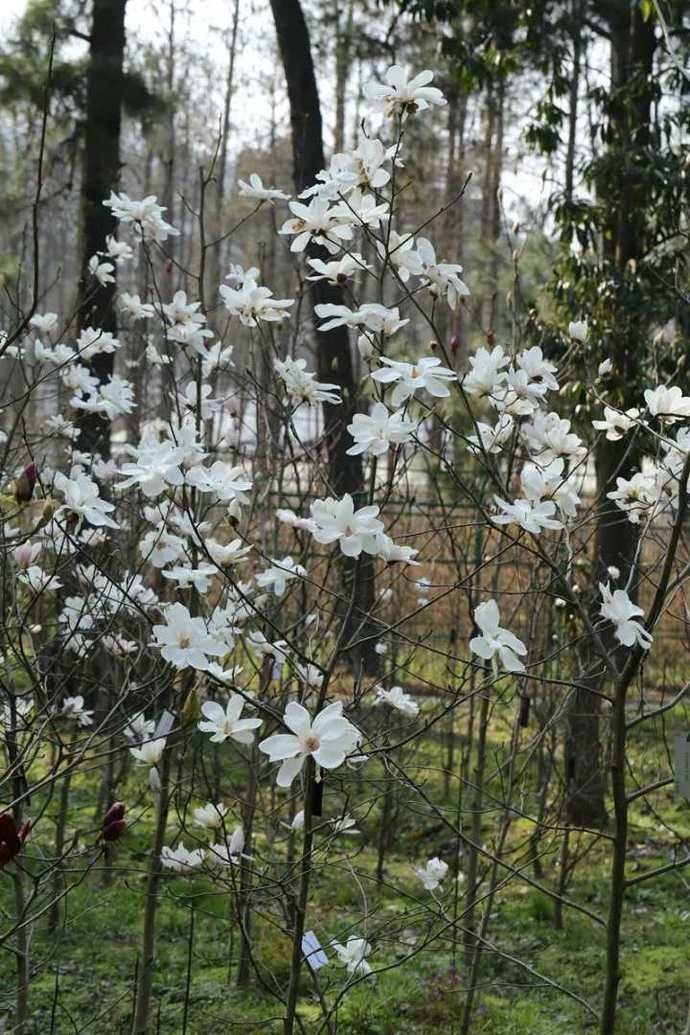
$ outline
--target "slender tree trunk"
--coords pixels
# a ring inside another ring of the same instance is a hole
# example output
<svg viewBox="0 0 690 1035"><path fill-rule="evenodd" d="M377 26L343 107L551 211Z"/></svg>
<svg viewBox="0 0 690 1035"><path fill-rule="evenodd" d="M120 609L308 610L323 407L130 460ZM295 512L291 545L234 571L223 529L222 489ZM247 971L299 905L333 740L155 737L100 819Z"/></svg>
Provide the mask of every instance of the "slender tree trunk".
<svg viewBox="0 0 690 1035"><path fill-rule="evenodd" d="M163 753L160 765L160 788L156 819L156 825L151 852L147 882L141 957L140 961L135 1009L132 1030L132 1035L144 1035L148 1032L152 985L153 980L157 907L162 872L161 853L164 843L169 804L170 775L172 752L168 745Z"/></svg>
<svg viewBox="0 0 690 1035"><path fill-rule="evenodd" d="M52 880L52 894L53 898L49 914L48 927L51 934L55 934L59 928L62 912L61 895L63 879L62 870L62 859L64 851L72 772L70 767L62 778L56 827L54 850L55 854L54 870Z"/></svg>
<svg viewBox="0 0 690 1035"><path fill-rule="evenodd" d="M234 87L234 81L240 8L240 0L234 0L233 18L229 44L228 63L220 145L215 170L215 203L214 224L219 237L223 231L223 210L225 201L231 104ZM209 265L210 298L215 301L218 291L221 269L222 242L218 241L211 250L211 261Z"/></svg>
<svg viewBox="0 0 690 1035"><path fill-rule="evenodd" d="M612 157L619 157L620 177L610 177L599 188L599 202L611 216L602 243L604 263L610 270L618 292L612 299L607 348L620 389L619 405L624 409L636 402L641 373L641 343L645 330L637 317L633 328L627 315L625 280L646 250L646 180L637 160L651 142L652 80L655 39L654 20L645 21L638 6L623 0L616 0L606 7L610 32L611 66L611 92L607 136ZM635 598L638 582L636 564L639 531L606 496L616 486L616 478L630 479L639 466L639 453L627 441L611 442L602 436L595 449L597 488L597 525L595 541L594 582L608 580L607 569L613 565L621 571L620 585L629 584L631 598ZM599 724L599 696L579 687L573 694L567 718L565 753L568 817L575 825L595 826L605 817ZM600 690L603 680L603 663L592 657L583 683Z"/></svg>
<svg viewBox="0 0 690 1035"><path fill-rule="evenodd" d="M565 184L564 191L567 204L571 204L573 199L575 158L576 154L578 106L582 49L582 0L572 0L571 11L572 27L571 31L573 51L569 96L568 127L568 139L565 166Z"/></svg>
<svg viewBox="0 0 690 1035"><path fill-rule="evenodd" d="M120 140L126 0L93 0L93 7L86 89L86 114L81 202L81 228L82 240L79 320L81 328L88 326L116 334L117 328L114 306L115 284L100 285L89 273L88 264L94 254L105 249L106 237L116 231L117 222L110 209L104 207L103 202L118 185L120 169ZM109 425L99 415L86 414L80 419L81 435L78 446L85 452L100 451L104 456L110 452ZM112 375L114 366L113 353L101 353L93 358L90 365L93 374L103 383Z"/></svg>
<svg viewBox="0 0 690 1035"><path fill-rule="evenodd" d="M337 154L345 148L346 94L351 62L354 14L354 5L353 0L347 0L346 13L343 27L341 0L335 0L335 107L334 150Z"/></svg>
<svg viewBox="0 0 690 1035"><path fill-rule="evenodd" d="M317 174L325 165L323 145L321 111L307 26L299 0L271 0L279 47L286 77L291 116L294 176L297 193L314 183ZM337 495L352 494L356 506L364 504L364 482L361 458L347 455L350 440L346 429L357 409L357 392L348 332L344 326L325 333L319 332L317 362L319 380L337 384L341 390L342 405L323 404L324 432L328 454L330 490ZM363 553L356 564L344 559L344 598L352 597L355 606L348 608L348 624L345 642L354 644L347 653L353 669L375 673L378 669L378 656L374 649L376 633L368 614L375 599L372 557ZM321 303L344 304L341 288L322 280L312 283L311 294L312 307ZM308 256L323 257L323 249L311 247ZM365 640L359 646L354 646L357 640Z"/></svg>
<svg viewBox="0 0 690 1035"><path fill-rule="evenodd" d="M504 79L500 79L497 87L495 111L495 138L491 151L491 192L490 196L491 210L491 245L490 268L490 298L488 326L491 331L495 329L497 314L497 300L499 296L500 249L502 208L500 195L503 167L505 86Z"/></svg>

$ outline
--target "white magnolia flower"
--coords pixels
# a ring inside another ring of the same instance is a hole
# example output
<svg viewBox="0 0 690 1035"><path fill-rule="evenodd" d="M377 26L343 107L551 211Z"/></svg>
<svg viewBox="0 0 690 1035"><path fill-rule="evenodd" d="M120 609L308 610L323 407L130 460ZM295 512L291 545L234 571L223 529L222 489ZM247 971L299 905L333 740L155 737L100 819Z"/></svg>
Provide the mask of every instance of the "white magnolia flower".
<svg viewBox="0 0 690 1035"><path fill-rule="evenodd" d="M145 496L150 499L157 497L169 486L178 487L184 484L184 475L180 469L185 457L185 448L168 440L162 443L143 441L137 447L126 445L125 449L136 460L122 464L118 474L126 479L117 485L117 491L123 491L137 484Z"/></svg>
<svg viewBox="0 0 690 1035"><path fill-rule="evenodd" d="M122 223L133 223L136 233L142 240L162 243L170 236L179 236L179 231L164 220L161 215L167 209L159 205L155 196L149 196L139 201L131 200L126 193L117 194L111 191L110 199L103 201L103 205L110 208L114 216Z"/></svg>
<svg viewBox="0 0 690 1035"><path fill-rule="evenodd" d="M427 861L423 868L418 868L414 871L421 881L425 889L429 891L434 891L440 884L445 877L448 871L448 865L437 857L434 857Z"/></svg>
<svg viewBox="0 0 690 1035"><path fill-rule="evenodd" d="M131 261L134 257L134 253L132 248L127 242L118 240L112 235L106 236L106 250L105 255L114 261L116 266L123 266L127 261Z"/></svg>
<svg viewBox="0 0 690 1035"><path fill-rule="evenodd" d="M88 362L97 355L104 354L112 354L120 348L120 341L112 333L99 328L88 326L82 330L76 342L76 346L80 359Z"/></svg>
<svg viewBox="0 0 690 1035"><path fill-rule="evenodd" d="M526 668L517 655L523 656L527 655L527 649L521 640L508 630L500 626L500 615L498 607L494 599L478 605L474 610L474 620L480 631L481 635L472 638L469 645L472 652L485 660L490 660L497 656L500 666L507 671L524 672Z"/></svg>
<svg viewBox="0 0 690 1035"><path fill-rule="evenodd" d="M319 197L313 197L307 206L298 200L290 202L289 207L294 217L286 220L278 232L282 235L295 235L291 245L291 252L302 252L311 241L325 247L330 254L335 254L341 249L343 241L350 240L353 235L352 224L354 217L350 214L345 216L334 208L329 208L329 200Z"/></svg>
<svg viewBox="0 0 690 1035"><path fill-rule="evenodd" d="M598 375L600 378L607 375L613 371L613 362L609 359L605 359L599 364L598 369Z"/></svg>
<svg viewBox="0 0 690 1035"><path fill-rule="evenodd" d="M351 494L346 494L339 500L332 498L314 501L309 508L313 525L309 528L316 541L325 545L338 542L342 553L351 557L357 557L363 552L376 554L374 538L377 534L383 532L383 524L378 518L379 508L375 506L366 506L355 511Z"/></svg>
<svg viewBox="0 0 690 1035"><path fill-rule="evenodd" d="M95 254L89 260L88 266L89 272L103 287L110 283L115 283L115 279L113 275L115 267L113 263L101 261L99 255Z"/></svg>
<svg viewBox="0 0 690 1035"><path fill-rule="evenodd" d="M84 707L84 698L80 695L70 697L64 697L59 714L64 718L76 721L79 726L84 727L91 725L93 722L93 710L86 710Z"/></svg>
<svg viewBox="0 0 690 1035"><path fill-rule="evenodd" d="M592 420L592 424L595 429L606 432L606 438L610 441L617 441L623 438L628 431L639 423L640 411L636 408L631 408L622 413L608 406L604 406L604 420Z"/></svg>
<svg viewBox="0 0 690 1035"><path fill-rule="evenodd" d="M240 466L233 466L219 460L213 463L210 468L199 466L193 468L187 473L186 480L188 484L196 488L201 492L214 494L219 501L230 503L236 500L241 504L248 503L246 492L252 489L252 483L244 474Z"/></svg>
<svg viewBox="0 0 690 1035"><path fill-rule="evenodd" d="M64 504L58 508L56 514L58 518L67 513L77 515L79 525L83 519L95 526L104 526L117 529L118 525L109 515L116 508L113 504L101 498L98 485L87 476L80 468L74 467L68 477L59 472L54 477L54 488L64 496Z"/></svg>
<svg viewBox="0 0 690 1035"><path fill-rule="evenodd" d="M119 296L118 304L121 310L135 320L140 320L152 318L155 314L154 305L142 302L139 294L130 294L126 292L122 292Z"/></svg>
<svg viewBox="0 0 690 1035"><path fill-rule="evenodd" d="M564 516L575 517L580 501L573 475L566 476L563 458L559 458L542 467L532 463L526 463L521 473L521 484L524 497L533 503L552 498ZM533 510L531 517L537 524L539 519Z"/></svg>
<svg viewBox="0 0 690 1035"><path fill-rule="evenodd" d="M194 823L207 830L216 830L223 826L224 818L227 813L227 806L221 803L207 803L205 806L195 808L193 813L194 819Z"/></svg>
<svg viewBox="0 0 690 1035"><path fill-rule="evenodd" d="M431 70L425 70L410 79L403 67L394 64L386 71L383 84L372 80L364 85L364 95L376 110L382 110L387 117L399 116L405 118L410 114L425 110L432 106L443 106L446 102L440 90L428 85L433 80L434 74Z"/></svg>
<svg viewBox="0 0 690 1035"><path fill-rule="evenodd" d="M384 366L373 371L370 376L377 382L385 384L395 384L391 398L391 404L397 407L423 389L435 398L446 398L451 394L447 383L457 379L455 372L443 366L437 357L422 357L414 364L393 360L381 355L380 361Z"/></svg>
<svg viewBox="0 0 690 1035"><path fill-rule="evenodd" d="M435 298L445 299L451 309L456 310L459 299L470 295L470 290L460 278L463 268L460 264L437 261L435 251L431 242L425 238L417 238L417 252L423 268L423 282Z"/></svg>
<svg viewBox="0 0 690 1035"><path fill-rule="evenodd" d="M230 314L239 317L242 324L251 327L259 326L257 321L276 322L289 318L288 310L294 303L294 299L273 299L273 292L265 286L259 286L252 273L258 275L258 271L252 269L245 274L238 287L234 288L227 285L221 285L219 290L225 306Z"/></svg>
<svg viewBox="0 0 690 1035"><path fill-rule="evenodd" d="M643 609L633 603L625 590L617 589L612 593L609 586L600 583L599 588L603 601L600 610L600 614L616 626L615 636L618 641L625 646L631 647L637 644L644 650L648 650L652 645L653 637L636 618L644 615Z"/></svg>
<svg viewBox="0 0 690 1035"><path fill-rule="evenodd" d="M589 332L589 328L586 321L571 321L568 326L568 332L571 337L578 341L582 342L586 341Z"/></svg>
<svg viewBox="0 0 690 1035"><path fill-rule="evenodd" d="M657 416L660 421L670 424L690 418L690 397L683 396L682 390L675 386L667 387L662 385L652 389L647 389L644 393L644 398L651 416Z"/></svg>
<svg viewBox="0 0 690 1035"><path fill-rule="evenodd" d="M235 539L227 544L222 544L211 538L206 540L204 545L215 564L221 567L228 567L238 563L242 560L253 550L251 545L245 546L241 539Z"/></svg>
<svg viewBox="0 0 690 1035"><path fill-rule="evenodd" d="M80 430L72 422L65 419L62 415L57 414L50 417L46 417L44 421L43 428L46 434L53 435L73 442L79 438Z"/></svg>
<svg viewBox="0 0 690 1035"><path fill-rule="evenodd" d="M283 597L288 582L306 576L307 572L303 566L295 562L291 556L287 556L281 560L271 560L271 567L257 574L255 580L262 589L270 589L276 597Z"/></svg>
<svg viewBox="0 0 690 1035"><path fill-rule="evenodd" d="M418 549L397 544L387 534L380 532L374 536L367 552L380 558L389 564L400 563L416 566L420 563L414 559L418 553Z"/></svg>
<svg viewBox="0 0 690 1035"><path fill-rule="evenodd" d="M301 769L307 756L312 756L318 767L330 770L338 768L361 741L361 733L342 715L343 703L339 701L325 707L313 720L304 706L292 701L287 705L283 720L292 733L274 735L259 743L259 748L268 755L271 762L282 761L277 777L277 786L289 787Z"/></svg>
<svg viewBox="0 0 690 1035"><path fill-rule="evenodd" d="M391 228L389 232L387 241L377 241L376 245L379 256L385 262L389 262L397 271L399 277L405 284L411 275L421 276L424 268L421 258L415 249L415 240L413 235L407 234L400 234Z"/></svg>
<svg viewBox="0 0 690 1035"><path fill-rule="evenodd" d="M56 591L62 587L63 583L58 577L51 573L45 571L38 565L30 565L18 573L17 577L18 581L29 587L32 592L38 595L45 592L52 591Z"/></svg>
<svg viewBox="0 0 690 1035"><path fill-rule="evenodd" d="M300 831L304 829L304 810L299 810L295 815L289 827L293 831Z"/></svg>
<svg viewBox="0 0 690 1035"><path fill-rule="evenodd" d="M306 261L316 273L305 278L310 281L325 280L332 284L342 284L350 277L362 270L369 271L373 268L366 262L360 253L345 254L341 259L326 262L317 258L311 258Z"/></svg>
<svg viewBox="0 0 690 1035"><path fill-rule="evenodd" d="M140 764L144 764L148 766L157 766L161 759L166 745L166 738L159 738L157 739L144 741L139 746L130 748L130 753L136 760Z"/></svg>
<svg viewBox="0 0 690 1035"><path fill-rule="evenodd" d="M500 453L503 447L512 437L515 425L513 418L509 414L502 413L494 426L479 421L475 422L478 434L468 436L468 442L470 450L475 453L481 453L483 448L484 452L495 454Z"/></svg>
<svg viewBox="0 0 690 1035"><path fill-rule="evenodd" d="M143 712L134 715L127 723L123 730L124 735L127 740L133 743L139 744L152 736L156 725L154 720L147 720Z"/></svg>
<svg viewBox="0 0 690 1035"><path fill-rule="evenodd" d="M204 861L206 854L205 850L201 848L190 850L186 849L181 840L175 849L168 846L162 847L160 860L163 867L171 869L180 874L191 874L201 866Z"/></svg>
<svg viewBox="0 0 690 1035"><path fill-rule="evenodd" d="M490 352L481 346L469 360L471 369L463 378L462 385L465 392L470 395L481 397L491 397L505 384L507 377L506 368L510 362L510 357L505 354L502 346L495 346Z"/></svg>
<svg viewBox="0 0 690 1035"><path fill-rule="evenodd" d="M380 456L387 452L391 444L398 445L409 441L417 428L417 422L404 420L404 411L400 410L390 414L385 404L379 402L374 405L370 415L361 413L354 414L352 422L347 428L354 440L354 444L346 451L350 455L369 454L375 456Z"/></svg>
<svg viewBox="0 0 690 1035"><path fill-rule="evenodd" d="M374 334L380 333L389 337L396 333L399 329L408 323L410 319L400 319L398 307L389 308L377 303L366 303L354 310L344 305L328 303L319 303L314 308L315 314L326 321L318 327L320 332L326 332L341 326L345 326L352 329L364 328Z"/></svg>
<svg viewBox="0 0 690 1035"><path fill-rule="evenodd" d="M361 833L356 827L356 819L348 814L346 814L341 817L330 821L333 828L333 835L345 834L350 835L358 835Z"/></svg>
<svg viewBox="0 0 690 1035"><path fill-rule="evenodd" d="M339 386L332 383L321 383L316 380L316 374L306 370L306 362L305 358L293 359L287 356L284 360L274 360L274 368L277 375L284 384L289 395L294 402L314 406L325 402L333 405L340 404Z"/></svg>
<svg viewBox="0 0 690 1035"><path fill-rule="evenodd" d="M240 179L238 180L239 194L257 200L289 200L290 196L278 189L274 188L264 187L261 177L255 173L249 175L249 182Z"/></svg>
<svg viewBox="0 0 690 1035"><path fill-rule="evenodd" d="M185 541L177 535L167 532L162 526L146 533L139 542L139 553L156 568L161 568L184 557L186 548Z"/></svg>
<svg viewBox="0 0 690 1035"><path fill-rule="evenodd" d="M531 385L542 384L547 391L559 391L559 384L555 376L557 372L556 366L544 358L541 347L536 346L522 351L517 354L516 361L517 367L526 374Z"/></svg>
<svg viewBox="0 0 690 1035"><path fill-rule="evenodd" d="M214 577L218 574L216 565L201 561L197 569L183 564L162 572L163 577L175 582L180 590L192 587L201 595L208 593L212 586Z"/></svg>
<svg viewBox="0 0 690 1035"><path fill-rule="evenodd" d="M51 312L43 314L36 313L32 316L28 324L40 334L48 334L56 328L58 324L58 314Z"/></svg>
<svg viewBox="0 0 690 1035"><path fill-rule="evenodd" d="M207 701L202 704L201 711L206 720L198 722L198 727L200 731L213 734L209 739L214 743L224 743L228 738L243 744L251 744L254 739L254 730L261 726L262 720L258 718L240 718L246 702L240 694L230 693L225 709L215 701Z"/></svg>
<svg viewBox="0 0 690 1035"><path fill-rule="evenodd" d="M634 524L639 524L641 520L656 508L660 500L660 495L656 472L638 472L629 480L620 477L616 478L616 489L606 494L607 498L613 501L619 508L627 513L628 520Z"/></svg>
<svg viewBox="0 0 690 1035"><path fill-rule="evenodd" d="M518 499L511 503L495 496L494 499L497 506L501 508L501 513L492 516L491 520L496 524L505 525L516 523L526 531L538 535L543 529L561 529L563 526L562 522L554 517L556 510L556 504L550 500L538 502L528 499Z"/></svg>
<svg viewBox="0 0 690 1035"><path fill-rule="evenodd" d="M348 972L354 975L365 976L371 974L371 968L366 958L371 952L371 947L367 940L351 936L344 945L334 941L332 944L338 956L340 962L346 966Z"/></svg>
<svg viewBox="0 0 690 1035"><path fill-rule="evenodd" d="M233 832L229 840L221 844L214 844L209 847L207 861L212 864L223 866L230 866L237 865L243 855L243 851L245 843L245 836L242 826L237 826Z"/></svg>
<svg viewBox="0 0 690 1035"><path fill-rule="evenodd" d="M531 422L523 424L521 428L521 434L528 447L533 453L538 454L541 462L545 464L558 457L574 459L579 459L584 455L585 449L579 436L570 430L571 424L570 420L561 418L554 411L546 414L536 413Z"/></svg>
<svg viewBox="0 0 690 1035"><path fill-rule="evenodd" d="M228 652L227 645L209 635L203 618L199 617L192 618L187 608L179 602L168 607L164 613L165 625L154 625L152 631L155 638L151 644L161 648L161 657L178 669L190 667L204 671L209 664L207 654L219 658Z"/></svg>
<svg viewBox="0 0 690 1035"><path fill-rule="evenodd" d="M348 195L347 199L342 201L331 210L331 215L342 219L344 223L353 222L359 228L364 226L376 230L389 218L389 207L387 203L378 203L373 194L363 194L359 189L355 189Z"/></svg>
<svg viewBox="0 0 690 1035"><path fill-rule="evenodd" d="M410 695L405 692L401 686L395 686L389 689L381 687L377 687L375 704L385 704L411 717L416 717L419 712L419 706Z"/></svg>

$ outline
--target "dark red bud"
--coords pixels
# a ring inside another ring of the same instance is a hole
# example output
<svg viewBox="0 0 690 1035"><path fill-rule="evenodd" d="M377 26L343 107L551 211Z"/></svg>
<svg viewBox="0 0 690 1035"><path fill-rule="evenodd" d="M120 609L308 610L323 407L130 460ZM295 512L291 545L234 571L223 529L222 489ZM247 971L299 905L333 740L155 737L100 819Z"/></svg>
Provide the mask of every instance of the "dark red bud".
<svg viewBox="0 0 690 1035"><path fill-rule="evenodd" d="M486 335L486 342L489 347L493 347L495 344L495 337L496 337L494 329L490 329Z"/></svg>
<svg viewBox="0 0 690 1035"><path fill-rule="evenodd" d="M173 264L172 259L168 258L165 262L164 267L164 272L167 274L171 274L173 271Z"/></svg>
<svg viewBox="0 0 690 1035"><path fill-rule="evenodd" d="M113 842L119 839L126 827L125 814L125 805L121 802L114 802L106 812L103 820L102 829L102 836L105 841L109 842Z"/></svg>
<svg viewBox="0 0 690 1035"><path fill-rule="evenodd" d="M453 334L449 341L449 348L452 353L456 353L460 347L460 340L458 335Z"/></svg>
<svg viewBox="0 0 690 1035"><path fill-rule="evenodd" d="M15 819L11 813L5 812L0 814L0 868L14 859L20 850L29 833L30 823L25 823L18 831Z"/></svg>
<svg viewBox="0 0 690 1035"><path fill-rule="evenodd" d="M37 480L38 474L36 463L32 463L27 466L19 477L15 480L15 498L17 503L25 503L31 500Z"/></svg>

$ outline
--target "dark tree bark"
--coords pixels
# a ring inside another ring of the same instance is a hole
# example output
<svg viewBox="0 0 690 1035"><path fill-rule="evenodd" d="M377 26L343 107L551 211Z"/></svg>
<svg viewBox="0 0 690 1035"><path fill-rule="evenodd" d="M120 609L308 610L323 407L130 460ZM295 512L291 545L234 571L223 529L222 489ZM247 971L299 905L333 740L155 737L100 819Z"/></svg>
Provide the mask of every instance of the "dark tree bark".
<svg viewBox="0 0 690 1035"><path fill-rule="evenodd" d="M325 165L320 104L307 25L299 0L270 0L286 79L290 106L293 152L294 181L297 194L314 183L317 174ZM344 326L325 333L318 332L317 367L319 379L340 386L342 405L324 404L324 429L328 455L330 490L339 496L350 492L356 504L362 505L364 485L361 457L347 455L349 437L346 429L356 409L357 395L348 331ZM354 668L376 673L378 658L374 650L374 635L371 621L367 617L374 600L373 560L363 553L356 563L345 563L347 594L354 593L354 603L348 623L347 641L354 643L365 638L363 643L348 653ZM344 304L340 288L322 281L312 282L310 299L312 306L323 303ZM310 247L308 256L324 257L323 248Z"/></svg>
<svg viewBox="0 0 690 1035"><path fill-rule="evenodd" d="M89 326L116 334L117 326L114 305L115 283L101 286L89 273L88 262L95 253L104 249L107 235L115 233L117 222L111 211L101 204L118 185L120 168L120 143L126 0L93 0L93 8L88 70L81 208L82 253L79 318L80 327ZM106 456L110 452L109 423L94 415L86 414L81 420L80 449L88 452L97 450ZM90 364L92 372L103 383L113 374L113 354L104 353L94 357Z"/></svg>
<svg viewBox="0 0 690 1035"><path fill-rule="evenodd" d="M630 318L626 316L626 277L645 253L647 240L645 183L643 165L652 134L653 60L656 45L653 20L644 21L638 5L627 0L616 0L607 7L611 52L611 90L607 126L608 148L618 158L616 177L610 175L597 184L598 200L610 215L603 237L603 258L619 288L612 307L608 352L623 392L620 405L625 409L636 403L640 385L642 349L635 342L643 337L645 328L630 326ZM565 747L568 819L578 825L595 826L605 818L605 775L602 770L599 723L599 696L580 687L574 694L569 711ZM620 585L625 585L637 561L638 530L606 495L616 487L616 477L631 478L639 466L639 457L628 441L611 442L602 437L595 452L598 504L595 549L594 582L608 581L607 568L613 565L621 571ZM601 661L594 658L586 681L596 690L601 688L604 673ZM609 630L605 631L605 643L610 650L617 649ZM638 579L633 571L631 598L635 595Z"/></svg>

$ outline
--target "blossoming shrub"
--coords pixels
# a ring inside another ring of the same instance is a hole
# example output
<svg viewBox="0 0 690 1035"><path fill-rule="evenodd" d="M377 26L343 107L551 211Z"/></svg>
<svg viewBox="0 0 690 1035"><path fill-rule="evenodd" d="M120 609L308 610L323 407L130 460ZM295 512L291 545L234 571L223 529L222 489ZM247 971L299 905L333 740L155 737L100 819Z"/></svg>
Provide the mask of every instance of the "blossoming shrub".
<svg viewBox="0 0 690 1035"><path fill-rule="evenodd" d="M421 953L487 947L490 908L480 925L474 908L505 883L524 879L509 832L516 814L554 848L562 803L543 794L529 766L579 680L604 669L614 683L655 646L655 626L688 572L675 536L687 494L690 402L679 386L656 385L623 415L605 400L611 369L587 372L603 416L588 432L561 408L559 370L539 345L482 347L462 361L436 331L438 310L460 306L471 290L453 256L438 258L431 239L399 217L408 120L444 103L429 71L410 79L396 66L364 92L373 105L367 132L353 151L336 155L298 200L252 176L239 185L243 196L287 210L278 231L294 258L302 286L293 298L276 298L255 267L234 267L207 292L203 271L186 271L186 290L165 292L158 270L173 228L154 196L138 201L121 191L104 200L120 224L89 265L93 291L117 280L118 335L87 324L76 333L66 316L34 311L27 334L6 334L3 363L25 380L24 396L12 400L3 443L6 476L2 501L3 645L2 721L7 765L0 829L0 866L13 869L20 905L12 923L29 927L65 895L59 872L127 866L128 832L153 818L141 981L150 980L158 881L202 874L230 898L245 965L261 974L261 953L252 940L252 913L268 916L292 944L288 981L278 991L291 1032L303 966L312 968L327 1020L346 988ZM637 582L613 567L597 589L591 540L599 502L591 497L593 435L632 439L644 460L633 480L619 479L609 499L661 556L647 573L649 611L636 603ZM360 376L358 411L347 426L348 454L364 457L366 478L357 494L334 494L318 412L342 403L340 384L320 381L311 366L323 334L347 327ZM468 721L469 751L485 752L489 704L503 707L507 747L494 779L482 752L477 786L453 753L458 727ZM311 887L334 869L363 907L337 930L322 928L311 906ZM443 847L411 852L403 873L386 873L386 851L409 814L441 826ZM69 780L87 773L99 813L70 840ZM366 557L373 559L374 603L366 614L342 576L344 557L361 579ZM382 670L374 677L345 665L352 640L374 638ZM305 312L310 282L343 285L346 304L316 304L313 336ZM84 414L100 419L111 451L86 453L79 445ZM395 922L366 907L374 878L397 895ZM26 426L20 408L39 389L53 394L40 429ZM502 813L500 837L484 843L479 816L489 799ZM443 789L427 776L439 732L447 739ZM416 504L430 472L439 509L433 522ZM90 363L102 354L115 354L118 373L100 382ZM530 732L523 706L530 697L547 706ZM557 995L579 999L556 975L539 975ZM64 790L56 826L50 823L52 787ZM549 877L536 885L558 900L565 889ZM574 348L589 332L581 320L569 329ZM374 845L376 873L356 858ZM126 375L134 365L144 372L139 393ZM402 937L412 924L414 949Z"/></svg>

